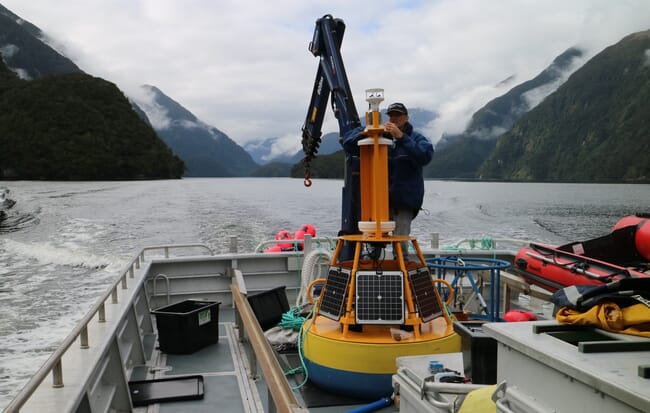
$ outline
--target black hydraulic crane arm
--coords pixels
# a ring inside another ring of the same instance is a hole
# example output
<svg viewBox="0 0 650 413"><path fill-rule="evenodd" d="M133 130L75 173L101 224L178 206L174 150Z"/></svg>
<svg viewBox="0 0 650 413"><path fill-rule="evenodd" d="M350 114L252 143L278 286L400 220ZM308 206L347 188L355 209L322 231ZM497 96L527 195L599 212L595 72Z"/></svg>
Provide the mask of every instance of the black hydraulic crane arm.
<svg viewBox="0 0 650 413"><path fill-rule="evenodd" d="M305 156L303 162L305 169L305 185L311 185L310 174L310 163L316 156L321 140L322 131L321 131L328 100L331 94L331 105L335 116L339 123L340 137L361 124L353 99L340 51L345 27L343 20L334 18L330 15L326 15L316 21L315 31L309 49L315 57L319 57L320 61L305 122L302 129L302 145Z"/></svg>

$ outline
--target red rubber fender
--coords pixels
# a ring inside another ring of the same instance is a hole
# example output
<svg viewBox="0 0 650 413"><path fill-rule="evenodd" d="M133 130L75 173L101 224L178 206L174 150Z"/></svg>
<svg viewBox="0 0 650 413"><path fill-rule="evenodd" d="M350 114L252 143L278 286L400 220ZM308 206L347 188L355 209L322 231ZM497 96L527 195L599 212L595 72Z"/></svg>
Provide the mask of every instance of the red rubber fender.
<svg viewBox="0 0 650 413"><path fill-rule="evenodd" d="M512 322L532 321L539 320L532 312L516 309L513 310L510 310L504 314L503 318L505 321Z"/></svg>

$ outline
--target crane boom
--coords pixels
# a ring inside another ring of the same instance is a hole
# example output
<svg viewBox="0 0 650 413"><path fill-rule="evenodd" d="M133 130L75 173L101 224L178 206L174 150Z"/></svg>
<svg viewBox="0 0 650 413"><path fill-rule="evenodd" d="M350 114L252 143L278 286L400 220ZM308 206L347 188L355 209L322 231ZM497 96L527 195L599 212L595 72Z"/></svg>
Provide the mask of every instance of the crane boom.
<svg viewBox="0 0 650 413"><path fill-rule="evenodd" d="M302 145L305 156L303 160L306 171L305 175L306 183L309 178L309 171L310 163L316 156L321 141L322 127L328 101L331 95L331 106L339 125L340 136L357 127L361 124L353 99L340 51L345 29L345 24L342 19L336 19L328 14L317 20L313 38L309 46L310 52L320 59L309 107L304 125L302 129Z"/></svg>
<svg viewBox="0 0 650 413"><path fill-rule="evenodd" d="M309 46L309 50L314 56L319 58L319 63L311 99L306 118L302 131L302 145L305 156L303 162L305 169L305 186L311 186L310 171L311 161L315 158L321 141L322 127L327 104L331 95L331 106L339 125L339 136L343 136L354 129L362 125L354 102L340 51L345 29L345 25L342 19L336 19L328 14L317 20L313 38ZM360 213L359 174L359 156L346 153L344 176L344 184L342 190L342 212L340 235L359 233L358 224ZM354 252L354 243L345 242L342 249L341 256L344 260L351 258Z"/></svg>

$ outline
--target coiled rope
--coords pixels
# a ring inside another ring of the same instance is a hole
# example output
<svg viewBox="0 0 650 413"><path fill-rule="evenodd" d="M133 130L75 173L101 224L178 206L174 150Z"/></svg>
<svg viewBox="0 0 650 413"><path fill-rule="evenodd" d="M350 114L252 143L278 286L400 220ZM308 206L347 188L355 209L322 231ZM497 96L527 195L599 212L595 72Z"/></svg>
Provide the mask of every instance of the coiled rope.
<svg viewBox="0 0 650 413"><path fill-rule="evenodd" d="M284 328L289 329L296 331L300 331L302 326L307 319L307 318L300 315L301 311L299 307L295 306L289 309L289 311L285 312L282 316L281 320L278 324L279 326Z"/></svg>
<svg viewBox="0 0 650 413"><path fill-rule="evenodd" d="M300 285L300 289L296 298L296 306L301 307L307 304L309 301L307 297L308 288L312 281L322 277L321 271L324 265L329 264L331 257L331 253L329 249L318 248L311 251L305 255L300 275L301 280Z"/></svg>

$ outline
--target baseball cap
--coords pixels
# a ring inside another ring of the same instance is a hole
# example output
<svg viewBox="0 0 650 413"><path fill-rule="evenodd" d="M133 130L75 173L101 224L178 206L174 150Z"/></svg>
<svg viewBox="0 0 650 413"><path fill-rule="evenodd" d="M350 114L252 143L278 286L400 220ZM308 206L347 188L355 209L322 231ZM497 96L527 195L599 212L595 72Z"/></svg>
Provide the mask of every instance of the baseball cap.
<svg viewBox="0 0 650 413"><path fill-rule="evenodd" d="M392 112L398 112L404 114L408 114L408 111L404 104L396 102L389 105L387 109L386 113L390 114Z"/></svg>

